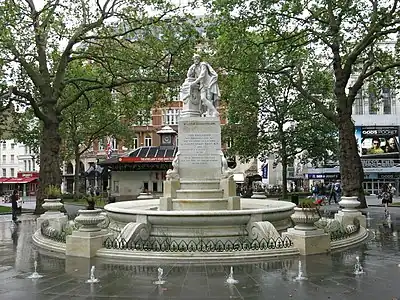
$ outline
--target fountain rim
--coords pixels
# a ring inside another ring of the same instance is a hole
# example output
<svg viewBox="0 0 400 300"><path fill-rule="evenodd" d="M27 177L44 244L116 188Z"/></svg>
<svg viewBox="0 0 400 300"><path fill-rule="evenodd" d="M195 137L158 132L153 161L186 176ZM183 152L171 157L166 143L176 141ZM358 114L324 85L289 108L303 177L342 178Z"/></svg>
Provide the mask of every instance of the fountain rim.
<svg viewBox="0 0 400 300"><path fill-rule="evenodd" d="M240 199L250 202L264 202L265 206L268 202L279 203L280 207L251 208L247 209L231 210L187 210L165 211L135 208L129 208L117 207L123 205L127 205L135 203L139 206L143 206L146 204L159 205L159 199L153 199L138 200L124 201L108 204L103 207L106 212L130 215L133 214L142 215L165 216L165 215L172 216L218 216L247 215L257 213L272 213L287 212L288 210L292 210L297 206L293 203L285 201L273 200L269 200L261 199L263 200L249 199Z"/></svg>

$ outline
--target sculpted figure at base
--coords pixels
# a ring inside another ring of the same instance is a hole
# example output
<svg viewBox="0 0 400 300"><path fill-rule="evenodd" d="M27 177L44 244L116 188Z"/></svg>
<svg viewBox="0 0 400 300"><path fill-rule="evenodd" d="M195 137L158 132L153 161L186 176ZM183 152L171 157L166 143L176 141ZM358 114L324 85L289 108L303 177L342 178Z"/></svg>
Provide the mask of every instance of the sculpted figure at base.
<svg viewBox="0 0 400 300"><path fill-rule="evenodd" d="M178 166L179 168L179 158L180 152L178 151L175 156L174 160L172 162L172 166L173 168L168 170L166 174L166 179L169 180L175 180L179 179Z"/></svg>
<svg viewBox="0 0 400 300"><path fill-rule="evenodd" d="M206 62L201 62L199 55L195 54L193 57L194 64L191 65L187 73L187 77L181 88L180 96L182 101L186 102L190 100L193 105L198 106L199 111L203 112L202 106L205 106L207 110L207 115L215 117L220 116L216 108L217 102L220 97L220 93L218 85L218 75L214 69Z"/></svg>
<svg viewBox="0 0 400 300"><path fill-rule="evenodd" d="M232 170L228 167L228 163L227 160L224 155L222 151L220 152L221 160L221 168L222 178L230 178L228 177L233 176L233 174Z"/></svg>

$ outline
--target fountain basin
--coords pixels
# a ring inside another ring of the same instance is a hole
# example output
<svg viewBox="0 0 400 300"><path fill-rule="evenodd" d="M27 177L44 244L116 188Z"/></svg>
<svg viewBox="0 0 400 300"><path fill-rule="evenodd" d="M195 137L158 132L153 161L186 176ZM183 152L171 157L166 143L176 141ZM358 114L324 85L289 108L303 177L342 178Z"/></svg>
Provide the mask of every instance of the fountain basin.
<svg viewBox="0 0 400 300"><path fill-rule="evenodd" d="M255 221L268 221L272 223L278 231L282 231L291 226L291 222L290 217L293 213L295 204L289 202L283 201L252 199L241 199L241 210L233 210L193 211L186 210L184 211L164 211L158 210L159 206L159 199L142 200L134 201L126 201L109 204L104 207L111 222L110 229L118 232L127 224L131 222L143 223L144 221L151 225L150 236L157 237L167 236L172 238L187 239L191 239L202 236L203 237L218 238L222 240L235 240L240 237L247 236L251 223Z"/></svg>

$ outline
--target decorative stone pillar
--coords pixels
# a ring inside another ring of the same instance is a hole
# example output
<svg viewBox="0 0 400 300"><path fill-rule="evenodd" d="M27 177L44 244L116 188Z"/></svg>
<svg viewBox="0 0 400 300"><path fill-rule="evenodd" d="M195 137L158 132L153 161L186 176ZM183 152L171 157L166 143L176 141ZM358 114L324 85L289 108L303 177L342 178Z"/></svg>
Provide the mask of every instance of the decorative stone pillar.
<svg viewBox="0 0 400 300"><path fill-rule="evenodd" d="M100 231L101 229L98 225L103 222L104 222L105 218L105 216L101 214L102 210L100 209L95 209L93 210L79 210L79 215L74 219L77 223L81 224L79 231L87 232L91 232Z"/></svg>
<svg viewBox="0 0 400 300"><path fill-rule="evenodd" d="M63 228L63 226L67 223L68 219L67 215L64 215L66 214L60 212L64 205L61 203L61 199L57 198L53 199L44 199L44 204L43 202L42 206L46 211L45 213L40 216L37 220L37 229L40 229L44 220L48 220L49 222L49 226L55 229L59 232L61 232Z"/></svg>
<svg viewBox="0 0 400 300"><path fill-rule="evenodd" d="M106 230L102 230L98 225L105 221L106 217L100 213L103 211L100 209L96 209L92 210L79 210L79 215L75 219L76 223L82 224L78 231L73 231L72 235L68 235L66 241L66 256L83 257L90 258L95 256L97 251L103 247L103 243L105 239L112 235Z"/></svg>
<svg viewBox="0 0 400 300"><path fill-rule="evenodd" d="M294 210L294 214L291 215L291 220L295 223L295 227L293 227L297 230L308 231L315 230L317 229L314 224L316 222L321 218L316 208L303 208L295 207Z"/></svg>
<svg viewBox="0 0 400 300"><path fill-rule="evenodd" d="M283 237L287 237L291 239L294 245L294 247L298 248L301 255L309 255L316 254L325 253L329 252L331 248L330 241L330 236L321 229L317 229L314 224L314 223L320 219L320 216L316 208L304 208L294 207L294 214L292 214L291 218L295 224L295 228L289 228L286 232L282 234Z"/></svg>
<svg viewBox="0 0 400 300"><path fill-rule="evenodd" d="M360 211L356 209L360 204L360 203L355 196L353 197L348 197L342 196L339 205L344 208L342 208L339 212L335 214L335 219L339 221L345 228L349 225L353 225L354 223L354 219L358 219L360 223L360 226L366 228L366 217L362 215Z"/></svg>

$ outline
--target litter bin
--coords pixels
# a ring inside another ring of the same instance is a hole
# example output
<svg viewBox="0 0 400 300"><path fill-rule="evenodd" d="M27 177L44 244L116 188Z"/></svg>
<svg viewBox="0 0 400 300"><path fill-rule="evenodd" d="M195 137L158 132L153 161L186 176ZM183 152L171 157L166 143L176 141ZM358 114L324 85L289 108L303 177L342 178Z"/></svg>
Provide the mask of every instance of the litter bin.
<svg viewBox="0 0 400 300"><path fill-rule="evenodd" d="M116 201L116 197L115 196L111 196L109 197L108 198L108 203L110 204L111 203L115 203Z"/></svg>
<svg viewBox="0 0 400 300"><path fill-rule="evenodd" d="M296 194L292 195L291 196L291 202L297 205L299 204L299 196Z"/></svg>

